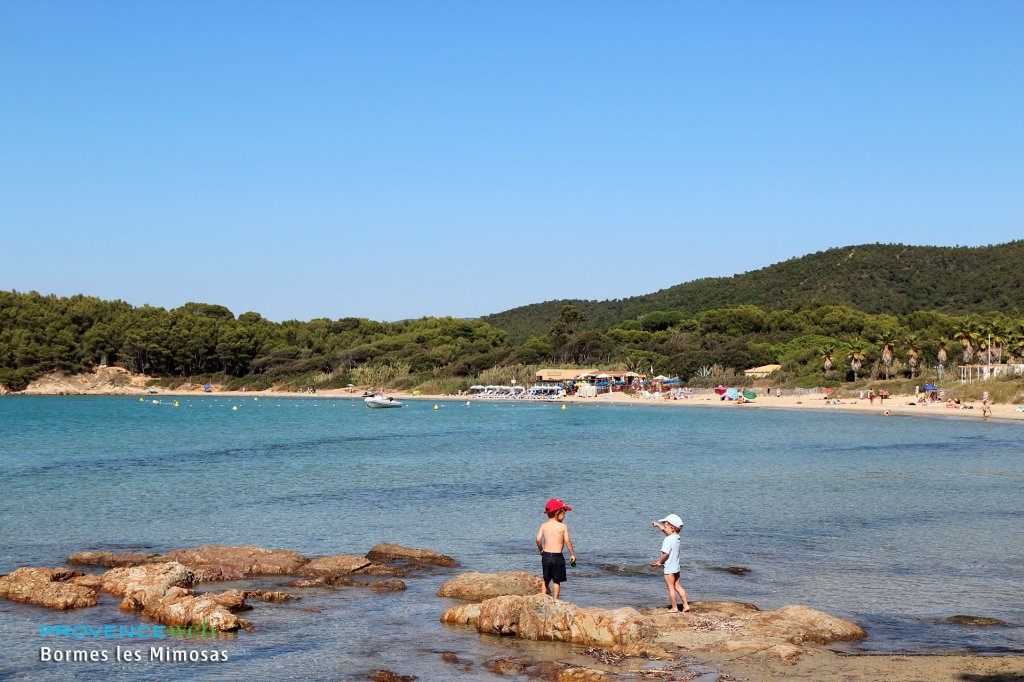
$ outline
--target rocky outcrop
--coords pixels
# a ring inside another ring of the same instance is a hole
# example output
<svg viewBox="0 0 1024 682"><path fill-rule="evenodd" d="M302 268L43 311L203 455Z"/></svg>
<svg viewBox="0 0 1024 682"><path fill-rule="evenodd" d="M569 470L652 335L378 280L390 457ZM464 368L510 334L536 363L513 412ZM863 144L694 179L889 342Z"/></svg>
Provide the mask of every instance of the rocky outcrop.
<svg viewBox="0 0 1024 682"><path fill-rule="evenodd" d="M481 633L514 636L526 639L556 641L607 648L632 654L661 657L668 646L695 651L739 652L794 663L804 652L806 642L825 644L837 641L858 641L868 635L864 630L852 623L804 606L789 606L773 611L760 611L755 605L735 602L694 602L690 613L670 613L665 609L650 609L640 612L628 608L613 610L580 607L542 595L496 597L479 603L453 607L443 612L442 622L459 625L473 625Z"/></svg>
<svg viewBox="0 0 1024 682"><path fill-rule="evenodd" d="M999 626L1007 624L1003 621L995 618L969 615L955 615L946 619L945 622L951 624L984 627Z"/></svg>
<svg viewBox="0 0 1024 682"><path fill-rule="evenodd" d="M161 555L153 553L144 553L128 552L114 553L106 551L87 551L72 553L66 560L68 564L76 565L97 566L108 568L139 565L146 563L153 563L162 561Z"/></svg>
<svg viewBox="0 0 1024 682"><path fill-rule="evenodd" d="M190 589L197 579L196 573L187 567L175 562L163 562L130 567L113 568L101 576L103 591L124 597L120 605L121 610L140 611L144 615L166 625L185 626L200 626L204 624L222 631L234 631L245 625L245 621L236 617L232 612L245 607L243 593L233 590L218 594L196 594Z"/></svg>
<svg viewBox="0 0 1024 682"><path fill-rule="evenodd" d="M315 559L303 565L298 571L299 575L316 578L323 577L333 577L351 574L370 566L372 562L367 557L343 554Z"/></svg>
<svg viewBox="0 0 1024 682"><path fill-rule="evenodd" d="M367 558L374 562L381 562L402 561L414 566L432 565L444 567L455 567L460 564L451 557L431 550L410 548L388 543L381 543L372 548L367 554Z"/></svg>
<svg viewBox="0 0 1024 682"><path fill-rule="evenodd" d="M93 606L97 604L97 587L88 585L78 580L84 575L79 571L57 568L40 568L22 567L8 575L0 576L0 598L62 610Z"/></svg>
<svg viewBox="0 0 1024 682"><path fill-rule="evenodd" d="M509 572L489 573L469 572L447 581L442 584L437 594L438 596L469 601L480 601L500 596L512 595L525 596L541 593L543 582L540 577L526 572Z"/></svg>
<svg viewBox="0 0 1024 682"><path fill-rule="evenodd" d="M625 608L610 611L596 608L585 609L565 601L557 601L546 595L505 596L489 599L479 604L472 604L449 608L441 617L442 622L456 624L473 624L480 633L511 636L533 640L556 641L642 653L652 650L656 632L649 620L633 609Z"/></svg>
<svg viewBox="0 0 1024 682"><path fill-rule="evenodd" d="M268 549L252 546L216 546L212 545L178 550L163 555L163 560L176 562L188 567L195 572L197 582L247 579L255 576L296 574L309 561L306 557L289 550Z"/></svg>

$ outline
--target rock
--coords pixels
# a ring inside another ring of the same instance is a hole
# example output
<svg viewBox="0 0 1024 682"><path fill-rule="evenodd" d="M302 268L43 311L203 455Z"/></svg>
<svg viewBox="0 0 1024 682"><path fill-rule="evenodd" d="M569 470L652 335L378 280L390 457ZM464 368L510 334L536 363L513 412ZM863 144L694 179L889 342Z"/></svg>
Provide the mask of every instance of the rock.
<svg viewBox="0 0 1024 682"><path fill-rule="evenodd" d="M504 657L482 663L483 667L495 674L502 675L506 672L511 672L518 675L524 675L531 661L515 657Z"/></svg>
<svg viewBox="0 0 1024 682"><path fill-rule="evenodd" d="M650 621L633 609L625 608L609 611L601 609L584 609L565 601L557 601L546 595L505 596L489 599L480 603L454 607L446 611L441 618L442 622L474 624L480 633L513 636L533 640L556 641L642 653L651 648L655 631Z"/></svg>
<svg viewBox="0 0 1024 682"><path fill-rule="evenodd" d="M102 591L119 596L138 604L139 608L151 601L159 600L173 587L188 589L196 582L196 575L191 569L174 562L165 562L138 566L113 568L101 575Z"/></svg>
<svg viewBox="0 0 1024 682"><path fill-rule="evenodd" d="M837 641L858 641L867 637L867 632L853 623L829 615L802 605L791 605L772 611L759 613L756 623L767 626L791 640L810 641L820 644L827 644Z"/></svg>
<svg viewBox="0 0 1024 682"><path fill-rule="evenodd" d="M274 603L286 602L300 599L300 597L283 592L277 591L251 590L246 590L244 593L246 599L252 598L267 602L276 602Z"/></svg>
<svg viewBox="0 0 1024 682"><path fill-rule="evenodd" d="M556 678L556 682L610 682L616 679L616 676L597 669L578 667L572 667L558 671Z"/></svg>
<svg viewBox="0 0 1024 682"><path fill-rule="evenodd" d="M730 566L722 568L718 568L714 569L730 573L731 574L739 576L744 576L750 573L751 569L745 567L735 566Z"/></svg>
<svg viewBox="0 0 1024 682"><path fill-rule="evenodd" d="M446 555L431 550L410 548L388 543L383 543L375 546L365 556L372 561L377 562L405 561L415 565L433 565L445 567L455 567L459 565L454 559Z"/></svg>
<svg viewBox="0 0 1024 682"><path fill-rule="evenodd" d="M741 652L762 658L775 658L792 665L805 651L802 645L806 642L826 643L861 640L868 634L855 624L803 606L789 606L773 611L761 611L753 604L734 602L691 602L692 611L685 613L669 613L665 608L647 609L641 613L629 608L614 610L582 608L568 602L555 601L544 595L503 596L447 609L441 616L442 622L455 625L473 625L480 633L515 636L526 639L558 641L602 648L650 658L675 658L667 651L679 648L695 651Z"/></svg>
<svg viewBox="0 0 1024 682"><path fill-rule="evenodd" d="M0 598L62 610L93 606L97 604L97 588L80 582L72 582L84 576L82 572L59 568L42 568L22 567L5 576L0 576Z"/></svg>
<svg viewBox="0 0 1024 682"><path fill-rule="evenodd" d="M378 670L371 673L366 678L375 682L411 682L417 679L417 675L400 675L388 670Z"/></svg>
<svg viewBox="0 0 1024 682"><path fill-rule="evenodd" d="M66 560L68 564L77 565L97 566L109 568L125 566L131 566L162 561L161 555L153 553L142 553L130 552L114 553L106 551L86 551L71 554Z"/></svg>
<svg viewBox="0 0 1024 682"><path fill-rule="evenodd" d="M408 587L403 581L396 579L381 580L364 583L354 583L358 586L366 586L371 588L374 592L379 593L405 591Z"/></svg>
<svg viewBox="0 0 1024 682"><path fill-rule="evenodd" d="M951 624L986 627L989 626L998 626L1005 625L1005 622L995 618L966 615L955 615L946 619L945 622Z"/></svg>
<svg viewBox="0 0 1024 682"><path fill-rule="evenodd" d="M441 657L443 661L448 663L457 664L461 662L458 656L453 652L449 651L441 652Z"/></svg>
<svg viewBox="0 0 1024 682"><path fill-rule="evenodd" d="M369 563L368 565L355 572L360 575L366 575L387 576L400 578L405 577L409 577L412 575L410 571L400 566L390 565L379 563Z"/></svg>
<svg viewBox="0 0 1024 682"><path fill-rule="evenodd" d="M298 553L287 550L268 549L252 546L215 546L211 545L173 551L162 556L164 560L177 562L195 571L197 582L244 579L256 576L270 575L296 574L302 566L308 563L308 559Z"/></svg>
<svg viewBox="0 0 1024 682"><path fill-rule="evenodd" d="M298 571L299 575L310 577L320 577L344 575L348 575L371 565L370 559L360 556L343 554L315 559L302 566Z"/></svg>
<svg viewBox="0 0 1024 682"><path fill-rule="evenodd" d="M245 621L236 617L231 611L244 607L244 595L235 589L223 593L195 595L190 588L196 582L196 573L176 561L110 569L101 576L103 591L124 597L120 605L121 610L140 610L144 615L166 625L185 626L200 626L204 624L222 631L232 631L248 625Z"/></svg>
<svg viewBox="0 0 1024 682"><path fill-rule="evenodd" d="M437 596L446 597L468 601L481 601L498 596L513 595L525 596L541 593L543 582L540 577L526 572L510 572L488 573L469 572L447 581L440 586Z"/></svg>

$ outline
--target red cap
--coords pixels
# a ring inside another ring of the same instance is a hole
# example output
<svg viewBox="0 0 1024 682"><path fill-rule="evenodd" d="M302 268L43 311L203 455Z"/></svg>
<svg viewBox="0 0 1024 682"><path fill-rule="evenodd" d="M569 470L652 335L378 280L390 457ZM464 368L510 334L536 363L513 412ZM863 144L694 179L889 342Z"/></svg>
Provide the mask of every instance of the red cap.
<svg viewBox="0 0 1024 682"><path fill-rule="evenodd" d="M556 498L552 498L547 502L544 513L548 514L563 510L568 512L572 510L572 508L565 504L563 501Z"/></svg>

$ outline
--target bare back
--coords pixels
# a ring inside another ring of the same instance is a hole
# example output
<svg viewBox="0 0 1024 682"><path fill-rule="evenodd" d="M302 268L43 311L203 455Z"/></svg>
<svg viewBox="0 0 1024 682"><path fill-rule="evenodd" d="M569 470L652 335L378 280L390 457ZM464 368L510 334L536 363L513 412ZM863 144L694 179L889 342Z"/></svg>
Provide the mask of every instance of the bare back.
<svg viewBox="0 0 1024 682"><path fill-rule="evenodd" d="M567 536L567 526L563 523L555 519L549 519L540 526L537 538L538 544L542 544L544 552L561 553Z"/></svg>

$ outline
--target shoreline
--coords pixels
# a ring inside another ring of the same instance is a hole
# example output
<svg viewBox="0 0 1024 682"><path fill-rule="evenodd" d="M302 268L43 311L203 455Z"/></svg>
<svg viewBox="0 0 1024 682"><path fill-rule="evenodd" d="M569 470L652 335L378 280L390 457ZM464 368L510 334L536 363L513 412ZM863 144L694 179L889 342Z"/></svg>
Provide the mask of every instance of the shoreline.
<svg viewBox="0 0 1024 682"><path fill-rule="evenodd" d="M428 394L414 395L405 391L387 391L388 395L400 400L436 402L535 403L577 405L627 405L689 407L699 406L723 409L770 409L860 413L881 416L901 416L985 420L979 403L971 409L949 409L942 403L923 405L910 405L915 399L910 395L895 395L871 405L867 399L841 400L837 405L821 394L805 395L761 396L754 400L740 404L704 395L683 399L645 399L622 393L605 394L594 398L582 398L571 396L556 399L534 400ZM215 397L240 399L257 398L342 399L359 400L363 390L327 389L312 393L271 390L255 391L220 391L200 392L193 390L160 390L155 394L139 388L110 390L61 391L30 389L10 396L125 396L158 399L162 396L175 397ZM1024 421L1024 413L1013 405L1004 403L991 403L991 415L988 420L1013 421Z"/></svg>

